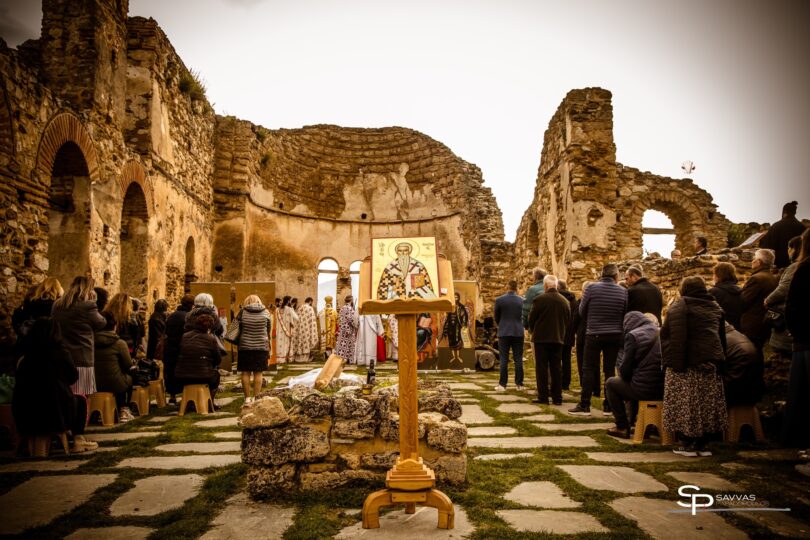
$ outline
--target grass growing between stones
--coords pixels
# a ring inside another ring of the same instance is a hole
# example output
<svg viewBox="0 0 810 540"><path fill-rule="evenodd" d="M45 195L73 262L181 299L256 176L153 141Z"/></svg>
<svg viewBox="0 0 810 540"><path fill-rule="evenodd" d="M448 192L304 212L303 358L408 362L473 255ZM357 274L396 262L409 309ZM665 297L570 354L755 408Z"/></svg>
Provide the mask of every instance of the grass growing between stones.
<svg viewBox="0 0 810 540"><path fill-rule="evenodd" d="M93 474L117 474L116 481L94 493L88 501L47 525L24 533L23 538L64 537L79 528L133 525L155 529L152 539L192 539L204 534L231 497L244 489L247 467L241 464L191 471L182 469L168 470L127 469L114 468L122 459L133 457L193 455L188 453L161 452L154 448L165 443L222 442L213 433L239 430L235 427L201 428L194 423L213 418L194 414L173 418L161 424L140 419L99 433L127 433L146 429L163 432L160 436L126 441L105 442L101 445L119 447L116 451L67 457L89 461L75 471L38 473L30 472L0 474L0 495L36 475ZM670 450L648 442L642 445L624 444L607 435L602 429L580 432L546 431L517 415L497 411L501 404L487 395L497 383L497 370L469 375L449 373L429 374L426 379L478 383L482 389L461 391L476 398L483 411L495 419L491 426L509 426L518 430L514 436L581 435L590 437L600 444L594 448L468 449L468 484L458 488L438 486L463 508L476 529L471 539L526 539L549 538L554 535L516 532L496 514L497 510L526 508L503 498L506 493L524 481L551 481L582 507L564 511L588 513L612 532L572 535L576 538L649 538L632 520L611 509L610 503L626 494L585 488L557 465L612 465L588 459L586 452L666 452ZM739 458L737 451L760 448L764 445L714 443L712 458L671 463L615 463L649 475L668 487L668 492L644 493L642 497L671 501L674 509L680 482L666 473L675 471L704 472L718 475L767 500L772 507L791 507L790 517L810 523L810 502L806 482L800 482L793 467L797 462ZM308 494L279 493L272 503L297 507L292 524L282 536L288 540L331 538L342 529L358 522L364 498L380 485L360 485ZM155 516L111 517L108 511L112 502L142 478L159 475L179 475L193 472L206 478L200 492L181 507ZM774 538L774 532L744 517L728 513L721 518L753 538ZM572 417L540 405L537 413L554 414L556 424L611 421L598 413L602 401L593 399L594 417ZM477 454L530 452L532 457L498 461L473 460ZM243 401L239 399L221 408L222 412L237 414ZM534 385L533 363L525 361L525 382ZM274 380L302 373L282 367ZM174 407L151 410L152 416L161 416L176 411ZM217 397L233 396L241 397L241 393L227 392ZM520 393L528 404L533 394ZM572 390L578 384L575 372ZM0 457L0 465L11 460Z"/></svg>

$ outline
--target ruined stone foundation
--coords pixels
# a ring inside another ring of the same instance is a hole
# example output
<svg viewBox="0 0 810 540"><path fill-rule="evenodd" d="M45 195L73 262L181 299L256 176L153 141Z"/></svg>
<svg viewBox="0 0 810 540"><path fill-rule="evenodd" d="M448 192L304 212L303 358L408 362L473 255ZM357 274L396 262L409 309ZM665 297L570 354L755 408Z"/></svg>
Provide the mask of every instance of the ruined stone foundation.
<svg viewBox="0 0 810 540"><path fill-rule="evenodd" d="M386 472L394 465L399 453L399 419L396 386L380 386L370 395L362 395L357 387L340 387L337 380L324 393L301 386L274 389L265 393L254 402L243 407L239 421L243 428L242 447L242 461L250 466L247 483L250 497L260 499L290 491L317 491L363 482L383 486ZM467 428L458 419L463 409L445 384L419 382L419 426L420 454L427 466L433 469L440 484L458 485L465 483Z"/></svg>

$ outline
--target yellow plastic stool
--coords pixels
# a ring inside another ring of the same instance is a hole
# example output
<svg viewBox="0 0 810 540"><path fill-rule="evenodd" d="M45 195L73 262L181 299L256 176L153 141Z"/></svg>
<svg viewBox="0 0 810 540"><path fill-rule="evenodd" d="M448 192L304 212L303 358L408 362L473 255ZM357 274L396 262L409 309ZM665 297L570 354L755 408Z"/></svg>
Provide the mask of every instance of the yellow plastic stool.
<svg viewBox="0 0 810 540"><path fill-rule="evenodd" d="M139 416L149 415L149 405L150 401L149 390L145 387L135 385L133 388L130 404L134 404L137 408Z"/></svg>
<svg viewBox="0 0 810 540"><path fill-rule="evenodd" d="M37 436L31 436L27 437L27 444L30 457L48 457L53 436L51 435L39 435ZM69 455L69 447L67 437L67 432L56 434L60 440L66 455Z"/></svg>
<svg viewBox="0 0 810 540"><path fill-rule="evenodd" d="M114 394L109 392L98 392L87 396L88 402L88 418L92 417L94 412L100 412L102 423L105 426L113 426L117 421L118 415L118 411L115 400Z"/></svg>
<svg viewBox="0 0 810 540"><path fill-rule="evenodd" d="M162 379L154 380L149 382L149 396L150 402L152 398L154 398L157 406L160 407L166 407L165 390L165 381L161 378Z"/></svg>
<svg viewBox="0 0 810 540"><path fill-rule="evenodd" d="M213 403L208 385L204 384L194 384L192 385L185 385L183 389L183 394L182 401L179 412L179 417L184 415L189 402L194 402L196 412L200 414L207 415L213 408Z"/></svg>
<svg viewBox="0 0 810 540"><path fill-rule="evenodd" d="M743 426L748 425L752 428L757 442L761 442L765 441L764 433L762 429L759 412L755 405L742 405L732 407L728 409L728 427L725 434L725 441L735 443L739 441L740 433Z"/></svg>
<svg viewBox="0 0 810 540"><path fill-rule="evenodd" d="M663 401L640 401L633 439L634 444L639 444L643 443L645 434L647 427L651 425L656 427L660 436L662 445L670 445L674 444L674 438L672 433L664 430L662 414L663 410Z"/></svg>

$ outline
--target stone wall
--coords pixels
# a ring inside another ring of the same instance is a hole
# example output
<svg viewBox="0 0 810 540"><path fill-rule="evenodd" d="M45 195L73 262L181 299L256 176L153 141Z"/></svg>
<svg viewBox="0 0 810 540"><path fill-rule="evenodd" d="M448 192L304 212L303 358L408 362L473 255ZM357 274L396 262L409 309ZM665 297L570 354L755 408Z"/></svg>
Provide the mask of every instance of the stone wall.
<svg viewBox="0 0 810 540"><path fill-rule="evenodd" d="M48 275L57 276L66 288L74 276L90 273L99 285L117 293L124 273L130 279L124 283L129 293L144 298L149 306L160 296L176 301L182 293L185 269L192 268L199 277L208 277L213 216L213 150L214 116L207 101L193 100L180 89L179 78L187 70L153 20L126 18L127 3L99 0L79 3L53 0L43 3L43 38L27 42L14 51L0 41L0 177L0 327L8 328L8 313L19 303L25 291ZM196 239L195 261L186 262L188 239ZM157 117L161 124L148 123Z"/></svg>
<svg viewBox="0 0 810 540"><path fill-rule="evenodd" d="M362 482L383 485L386 472L395 464L399 454L399 422L396 386L377 387L371 395L362 395L357 387L340 387L341 381L334 381L325 394L302 386L277 388L264 393L254 402L243 407L238 421L243 428L242 459L249 467L247 484L249 494L256 499L271 497L290 490L317 491ZM435 472L437 481L442 484L461 485L466 481L466 426L456 420L461 416L461 406L446 385L419 381L419 437L420 455Z"/></svg>
<svg viewBox="0 0 810 540"><path fill-rule="evenodd" d="M713 203L711 196L688 179L681 180L663 177L621 165L615 159L616 149L613 136L612 94L598 87L570 91L552 118L545 133L534 199L522 218L515 244L515 254L522 285L527 286L531 280L531 269L538 265L569 281L569 286L576 290L607 262L640 257L642 253L642 216L646 210L661 210L671 219L676 235L676 245L684 252L690 251L696 236L707 236L710 250L724 249L727 244L727 231L730 224Z"/></svg>

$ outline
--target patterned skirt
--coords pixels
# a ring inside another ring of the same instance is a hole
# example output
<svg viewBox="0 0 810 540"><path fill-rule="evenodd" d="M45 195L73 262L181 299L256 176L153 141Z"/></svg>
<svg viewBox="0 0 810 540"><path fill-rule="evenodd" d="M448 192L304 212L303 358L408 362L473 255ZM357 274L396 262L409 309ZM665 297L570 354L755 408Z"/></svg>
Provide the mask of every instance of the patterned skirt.
<svg viewBox="0 0 810 540"><path fill-rule="evenodd" d="M81 394L86 396L97 392L96 385L94 367L77 367L78 375L78 380L70 387L74 394Z"/></svg>
<svg viewBox="0 0 810 540"><path fill-rule="evenodd" d="M671 369L666 369L665 380L663 420L665 429L692 438L725 431L727 427L727 412L722 379L713 368L709 371L691 370L679 374Z"/></svg>

